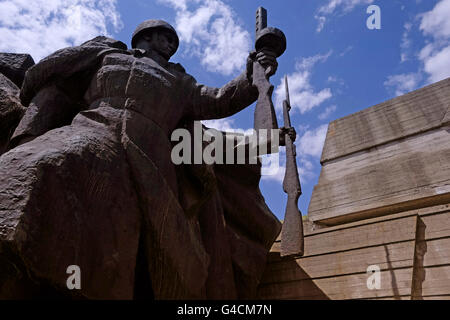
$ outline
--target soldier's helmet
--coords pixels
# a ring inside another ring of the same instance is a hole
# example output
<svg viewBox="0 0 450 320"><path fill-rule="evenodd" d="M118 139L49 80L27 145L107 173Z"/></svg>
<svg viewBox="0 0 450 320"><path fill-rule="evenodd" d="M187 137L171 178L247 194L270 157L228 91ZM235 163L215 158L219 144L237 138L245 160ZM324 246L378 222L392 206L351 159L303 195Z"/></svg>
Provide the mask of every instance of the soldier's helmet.
<svg viewBox="0 0 450 320"><path fill-rule="evenodd" d="M172 53L174 54L178 48L179 44L179 38L174 28L168 23L162 20L160 20L150 19L145 21L138 25L133 34L131 44L132 44L132 48L135 48L140 36L149 31L158 30L158 29L163 30L169 31L170 32L175 36L176 40L176 44L175 51Z"/></svg>

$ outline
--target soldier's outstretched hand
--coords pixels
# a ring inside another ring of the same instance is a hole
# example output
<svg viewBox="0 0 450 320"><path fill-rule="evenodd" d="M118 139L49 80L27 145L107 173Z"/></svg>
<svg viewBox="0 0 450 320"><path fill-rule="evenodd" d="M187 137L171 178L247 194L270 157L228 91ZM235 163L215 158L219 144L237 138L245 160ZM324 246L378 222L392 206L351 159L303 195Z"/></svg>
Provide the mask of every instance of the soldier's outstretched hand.
<svg viewBox="0 0 450 320"><path fill-rule="evenodd" d="M270 50L264 49L258 52L252 51L249 55L247 61L247 75L250 80L253 72L253 62L259 62L264 68L266 72L267 77L272 76L276 72L278 65L276 58L276 54Z"/></svg>
<svg viewBox="0 0 450 320"><path fill-rule="evenodd" d="M282 127L278 130L280 130L280 146L285 146L285 135L288 134L291 139L291 140L293 143L296 139L296 132L294 127L284 128L286 127Z"/></svg>
<svg viewBox="0 0 450 320"><path fill-rule="evenodd" d="M278 65L276 58L276 54L273 52L269 50L263 49L256 54L256 60L265 68L266 72L266 74L268 77L272 76L276 72Z"/></svg>

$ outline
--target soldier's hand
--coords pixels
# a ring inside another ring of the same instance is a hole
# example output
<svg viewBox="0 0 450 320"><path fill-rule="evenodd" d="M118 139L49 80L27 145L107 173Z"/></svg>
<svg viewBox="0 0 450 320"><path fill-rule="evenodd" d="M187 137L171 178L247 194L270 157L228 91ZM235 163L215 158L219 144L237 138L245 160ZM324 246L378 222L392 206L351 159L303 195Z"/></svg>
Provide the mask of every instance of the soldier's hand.
<svg viewBox="0 0 450 320"><path fill-rule="evenodd" d="M288 134L292 142L294 142L296 139L296 132L294 127L284 128L286 127L282 127L278 130L280 130L280 146L285 146L286 141L285 140L285 135Z"/></svg>
<svg viewBox="0 0 450 320"><path fill-rule="evenodd" d="M247 63L246 67L247 73L247 78L252 80L253 68L253 62L259 62L264 68L268 77L272 76L276 72L278 65L276 58L276 54L269 50L264 49L258 52L252 51L249 55L247 59Z"/></svg>
<svg viewBox="0 0 450 320"><path fill-rule="evenodd" d="M276 54L275 53L271 51L266 49L263 49L257 53L256 56L256 61L258 61L265 69L266 70L266 74L268 77L272 76L276 72L278 65L276 58Z"/></svg>

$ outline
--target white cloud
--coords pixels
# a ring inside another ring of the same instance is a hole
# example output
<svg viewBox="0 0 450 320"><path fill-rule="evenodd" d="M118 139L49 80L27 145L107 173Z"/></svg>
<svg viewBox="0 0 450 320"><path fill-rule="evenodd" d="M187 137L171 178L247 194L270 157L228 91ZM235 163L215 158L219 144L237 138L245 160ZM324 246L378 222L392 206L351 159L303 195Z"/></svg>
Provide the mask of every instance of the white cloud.
<svg viewBox="0 0 450 320"><path fill-rule="evenodd" d="M319 62L323 63L327 61L327 59L331 56L332 52L332 50L330 50L327 54L321 55L320 54L310 57L304 58L299 62L296 63L296 69L305 70L310 70Z"/></svg>
<svg viewBox="0 0 450 320"><path fill-rule="evenodd" d="M423 60L424 64L424 69L429 75L428 82L436 82L446 78L450 76L450 45L438 50L434 53L429 55L425 55Z"/></svg>
<svg viewBox="0 0 450 320"><path fill-rule="evenodd" d="M319 32L322 30L326 21L326 17L333 14L338 13L345 14L349 12L359 5L365 5L373 3L374 0L328 0L327 4L326 4L318 8L318 13L315 17L318 21L319 25L316 31Z"/></svg>
<svg viewBox="0 0 450 320"><path fill-rule="evenodd" d="M343 13L347 13L351 11L355 7L358 5L369 4L373 3L374 0L329 0L327 4L323 6L320 7L318 11L323 14L331 14L335 12L336 11L341 10Z"/></svg>
<svg viewBox="0 0 450 320"><path fill-rule="evenodd" d="M297 160L297 167L301 183L308 181L315 176L313 162L305 157L297 157L296 162ZM280 157L280 165L277 172L271 175L263 175L261 180L268 181L273 181L282 184L284 177L286 169L286 155L285 148L280 148L279 159Z"/></svg>
<svg viewBox="0 0 450 320"><path fill-rule="evenodd" d="M429 43L423 48L422 49L419 54L419 58L422 60L425 60L432 55L433 51L437 50L436 49L434 44L433 43Z"/></svg>
<svg viewBox="0 0 450 320"><path fill-rule="evenodd" d="M327 78L327 82L332 84L336 86L337 87L341 87L345 86L345 82L342 78L335 76L331 75ZM339 92L339 89L338 90Z"/></svg>
<svg viewBox="0 0 450 320"><path fill-rule="evenodd" d="M319 115L318 118L319 120L323 120L327 119L330 115L336 111L337 107L336 105L332 105L332 106L327 107L324 112Z"/></svg>
<svg viewBox="0 0 450 320"><path fill-rule="evenodd" d="M450 0L440 0L432 10L421 15L421 19L420 29L424 35L432 37L433 41L425 46L420 52L419 57L423 63L424 67L424 71L428 74L428 82L430 83L438 81L450 76L450 19L448 18L450 15Z"/></svg>
<svg viewBox="0 0 450 320"><path fill-rule="evenodd" d="M338 55L341 57L345 56L346 54L353 50L353 46L351 45L349 46L341 53Z"/></svg>
<svg viewBox="0 0 450 320"><path fill-rule="evenodd" d="M420 30L422 30L425 35L429 35L437 39L440 38L448 39L450 36L450 0L442 0L436 4L436 5L431 11L427 12L422 15L422 20L420 26Z"/></svg>
<svg viewBox="0 0 450 320"><path fill-rule="evenodd" d="M226 132L241 133L247 135L252 135L254 131L253 128L249 128L245 129L243 128L239 128L235 126L235 121L229 118L225 118L223 119L205 120L201 121L206 127L211 128L217 129L217 130Z"/></svg>
<svg viewBox="0 0 450 320"><path fill-rule="evenodd" d="M216 129L220 131L231 131L236 130L232 127L234 127L234 120L225 118L225 119L206 120L202 121L201 122L207 127Z"/></svg>
<svg viewBox="0 0 450 320"><path fill-rule="evenodd" d="M245 65L247 57L251 47L251 38L249 32L243 29L237 21L235 13L230 6L219 0L185 0L181 1L169 0L158 0L170 6L176 10L176 28L181 40L185 45L185 52L199 57L201 62L209 71L216 72L226 75L242 70Z"/></svg>
<svg viewBox="0 0 450 320"><path fill-rule="evenodd" d="M166 3L171 6L175 9L185 11L183 10L187 10L187 2L190 0L159 0L160 2L165 3Z"/></svg>
<svg viewBox="0 0 450 320"><path fill-rule="evenodd" d="M300 179L303 181L307 181L313 177L314 177L315 173L314 172L314 167L313 163L309 160L305 158L301 158L299 162L297 163L299 164L298 167Z"/></svg>
<svg viewBox="0 0 450 320"><path fill-rule="evenodd" d="M303 156L307 156L305 155L311 156L316 158L320 158L325 140L328 128L328 124L324 124L312 130L307 130L302 136L299 141L299 147L298 145L299 153Z"/></svg>
<svg viewBox="0 0 450 320"><path fill-rule="evenodd" d="M388 89L394 91L396 96L400 96L417 88L422 78L420 73L410 73L406 74L401 74L393 75L389 76L387 80L383 83Z"/></svg>
<svg viewBox="0 0 450 320"><path fill-rule="evenodd" d="M411 45L411 41L409 37L409 32L410 34L413 25L409 22L404 24L404 29L405 29L403 33L400 48L401 46L401 63L402 63L408 60L408 51Z"/></svg>
<svg viewBox="0 0 450 320"><path fill-rule="evenodd" d="M450 21L448 18L450 15L450 0L440 0L430 11L420 14L416 17L420 22L419 28L423 35L427 38L425 47L422 48L417 56L421 64L419 70L416 72L402 74L392 75L388 77L384 84L388 90L393 90L396 95L401 95L418 87L423 80L429 84L450 77ZM404 30L400 47L401 49L401 63L409 59L408 55L411 45L411 41L409 35L414 27L413 23L405 23Z"/></svg>
<svg viewBox="0 0 450 320"><path fill-rule="evenodd" d="M321 155L326 136L328 125L326 124L314 129L305 131L299 140L297 137L297 165L301 182L308 181L316 176L314 163L317 163ZM261 177L264 180L275 181L282 184L286 168L286 157L285 148L280 148L280 167L278 171L275 175Z"/></svg>
<svg viewBox="0 0 450 320"><path fill-rule="evenodd" d="M322 31L325 25L326 21L326 17L322 16L320 16L316 15L315 18L316 19L318 20L318 25L316 29L316 33L317 31L318 33Z"/></svg>
<svg viewBox="0 0 450 320"><path fill-rule="evenodd" d="M408 57L406 53L402 52L400 56L401 63L402 63L408 60Z"/></svg>
<svg viewBox="0 0 450 320"><path fill-rule="evenodd" d="M311 75L311 71L315 64L319 62L325 62L333 52L331 51L324 55L316 55L311 57L305 58L298 62L296 64L294 73L288 75L288 81L292 111L296 110L303 114L322 104L325 101L332 97L331 88L326 88L320 91L315 91L313 87L310 83ZM285 88L284 79L282 79L275 91L275 106L279 111L282 107L282 103L285 98Z"/></svg>
<svg viewBox="0 0 450 320"><path fill-rule="evenodd" d="M332 76L330 75L327 80L329 82L337 82L338 80L339 79L335 76Z"/></svg>
<svg viewBox="0 0 450 320"><path fill-rule="evenodd" d="M278 169L275 174L268 175L264 175L260 178L264 181L273 181L281 184L283 181L285 173L286 167L286 154L285 149L284 147L280 147L279 152L279 165Z"/></svg>
<svg viewBox="0 0 450 320"><path fill-rule="evenodd" d="M31 1L21 0L9 0L0 2L0 51L6 52L29 53L37 61L57 50L66 47L80 44L98 35L110 35L108 30L112 27L115 32L123 28L120 15L116 7L116 0L35 0Z"/></svg>

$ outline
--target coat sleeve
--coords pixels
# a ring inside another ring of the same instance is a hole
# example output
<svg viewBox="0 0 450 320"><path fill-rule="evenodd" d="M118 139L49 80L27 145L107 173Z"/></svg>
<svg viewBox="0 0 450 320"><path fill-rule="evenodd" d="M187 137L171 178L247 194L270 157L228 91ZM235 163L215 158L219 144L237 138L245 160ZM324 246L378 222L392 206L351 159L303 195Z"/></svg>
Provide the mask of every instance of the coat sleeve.
<svg viewBox="0 0 450 320"><path fill-rule="evenodd" d="M97 37L79 46L62 49L43 59L27 71L20 94L21 103L26 107L26 111L10 140L8 150L29 141L52 129L70 124L75 115L85 108L83 96L92 76L101 60L107 54L117 52L126 52L126 45L118 41L104 37Z"/></svg>
<svg viewBox="0 0 450 320"><path fill-rule="evenodd" d="M256 101L258 94L257 90L248 80L245 71L243 73L222 87L218 88L209 87L195 82L193 85L191 109L189 111L189 117L195 120L203 120L223 118L230 116L240 111L251 104Z"/></svg>

